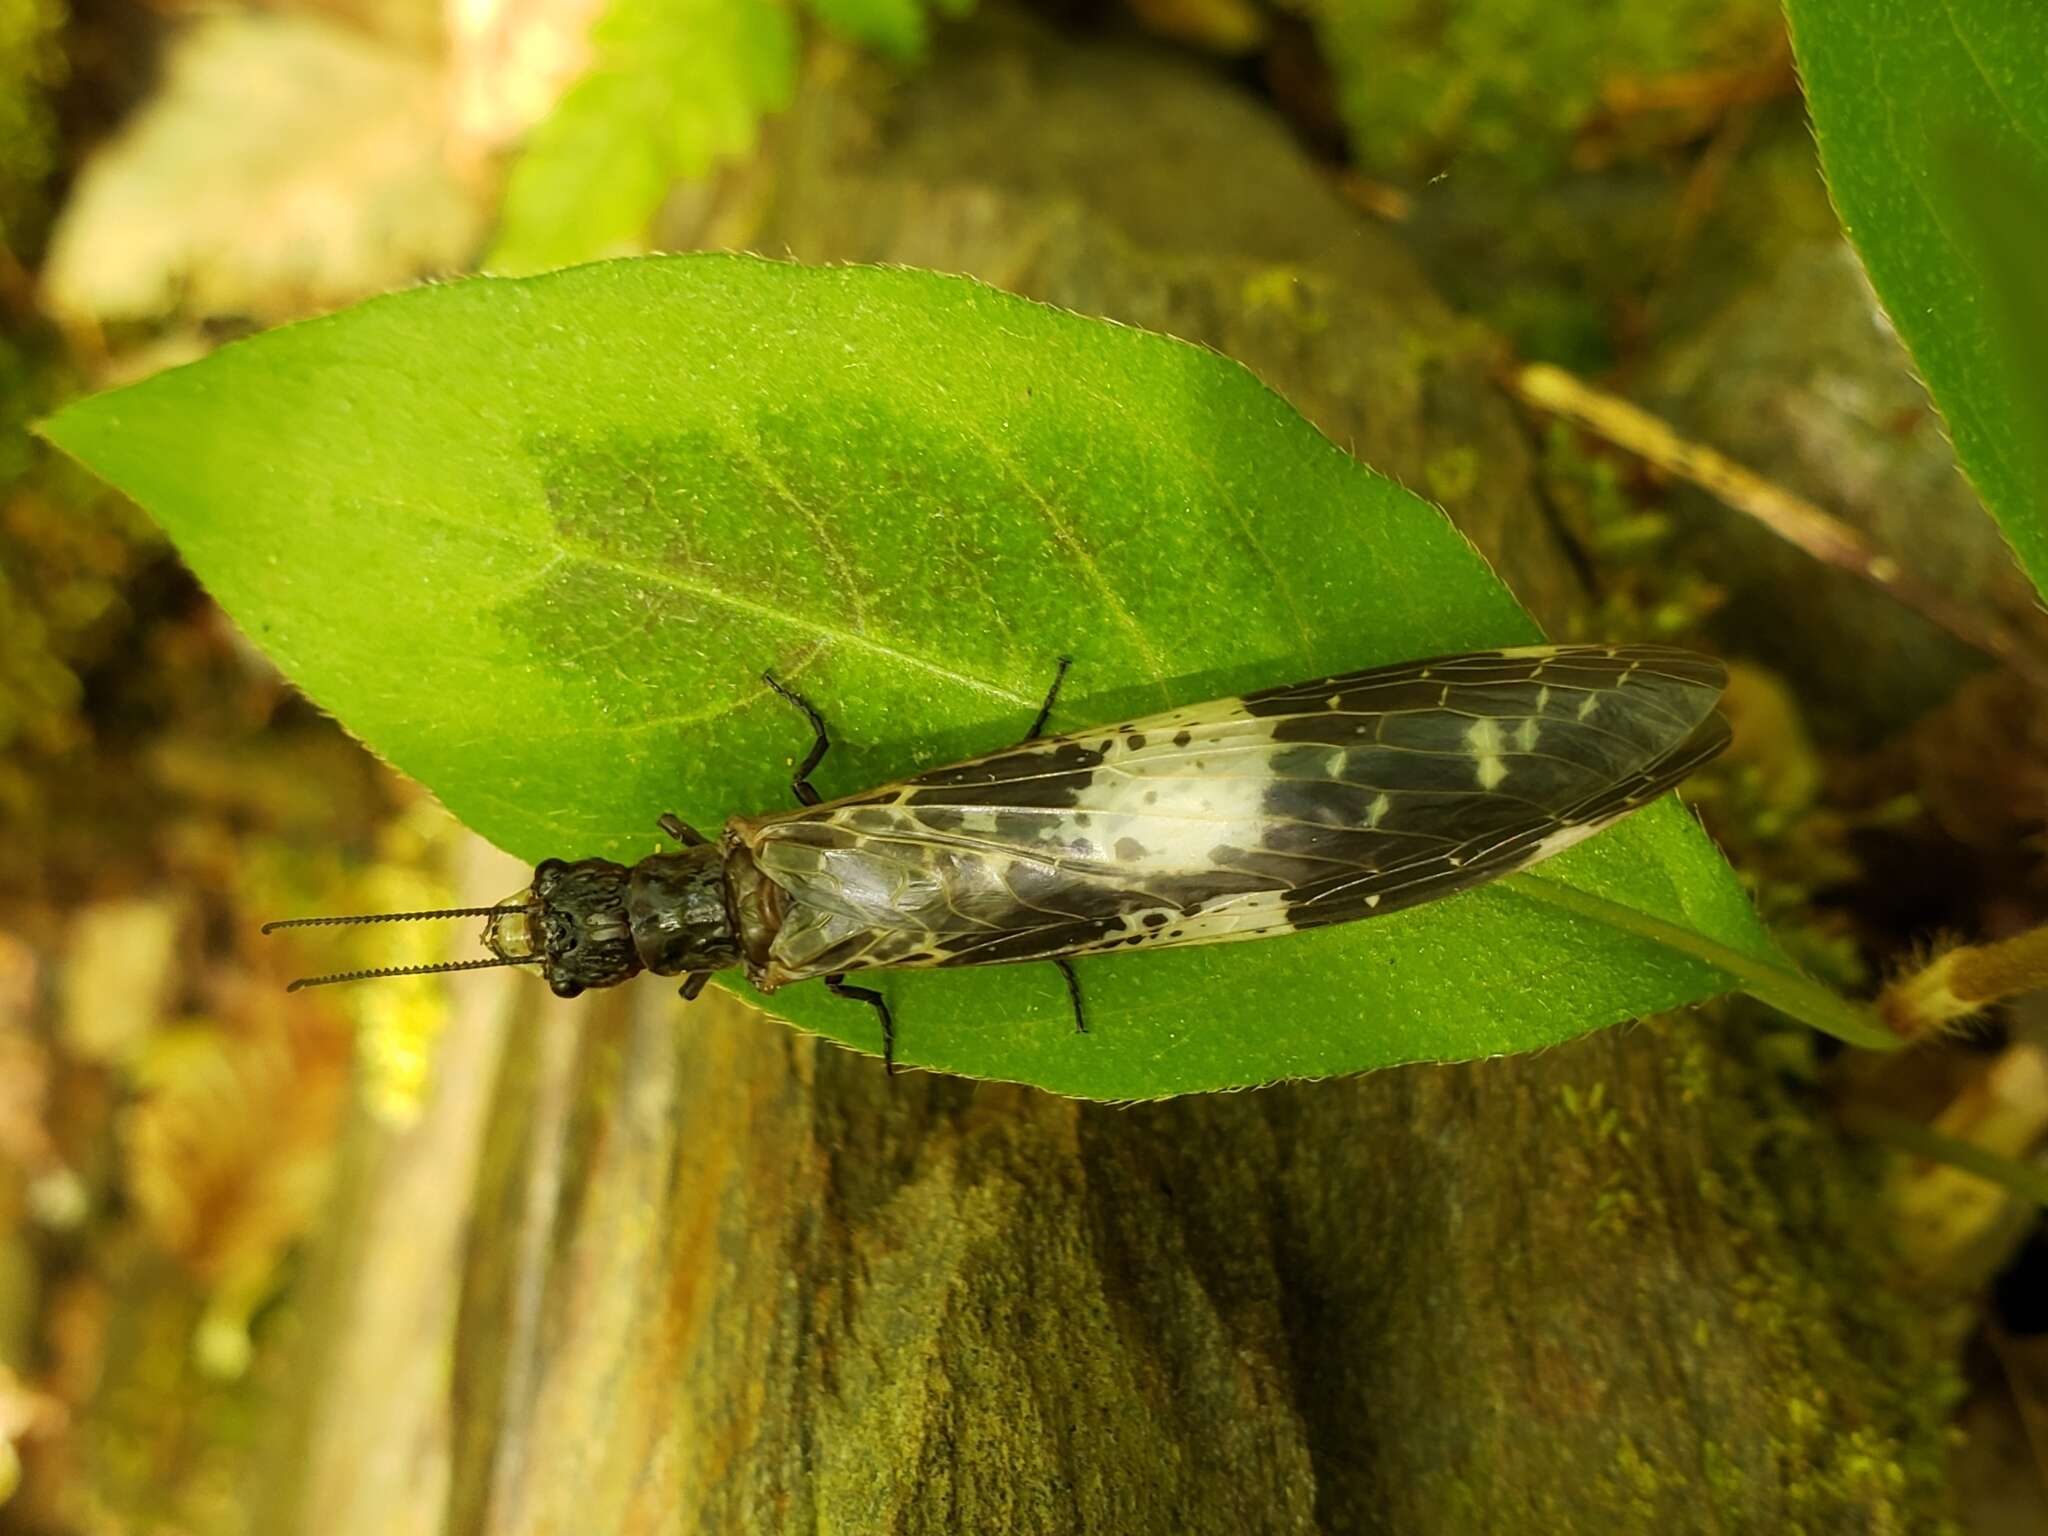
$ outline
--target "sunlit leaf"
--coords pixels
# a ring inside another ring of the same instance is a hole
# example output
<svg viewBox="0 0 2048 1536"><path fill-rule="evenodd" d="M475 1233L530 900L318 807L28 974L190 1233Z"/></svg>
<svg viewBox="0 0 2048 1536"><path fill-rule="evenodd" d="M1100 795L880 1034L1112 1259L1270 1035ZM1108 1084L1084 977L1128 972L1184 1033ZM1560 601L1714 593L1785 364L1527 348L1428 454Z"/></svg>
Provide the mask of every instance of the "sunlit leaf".
<svg viewBox="0 0 2048 1536"><path fill-rule="evenodd" d="M759 679L772 666L827 710L840 743L816 777L833 794L1012 741L1028 723L1060 654L1076 658L1056 723L1073 726L1372 663L1536 638L1536 627L1436 509L1344 456L1245 370L1207 351L927 273L698 256L609 263L526 281L481 279L411 292L231 346L202 362L73 406L48 424L49 436L149 507L229 612L318 701L490 839L524 857L647 854L663 810L703 825L788 803L788 773L809 732ZM1259 943L1081 961L1095 1032L1075 1036L1060 975L1048 966L887 975L904 1061L1093 1097L1127 1098L1529 1049L1740 984L1823 1026L1854 1034L1856 1017L1780 962L1732 875L1688 816L1668 800L1518 881L1361 924ZM839 1040L875 1047L870 1011L800 985L775 994L773 1010Z"/></svg>

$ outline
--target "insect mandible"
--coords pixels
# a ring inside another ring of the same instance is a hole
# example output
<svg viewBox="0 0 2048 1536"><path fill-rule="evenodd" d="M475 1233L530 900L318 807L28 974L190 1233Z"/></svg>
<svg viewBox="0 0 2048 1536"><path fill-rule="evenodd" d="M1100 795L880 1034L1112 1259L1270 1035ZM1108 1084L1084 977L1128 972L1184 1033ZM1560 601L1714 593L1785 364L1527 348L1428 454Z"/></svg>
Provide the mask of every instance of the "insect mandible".
<svg viewBox="0 0 2048 1536"><path fill-rule="evenodd" d="M831 745L824 718L809 700L767 674L764 681L808 719L813 743L791 777L797 810L731 818L714 841L669 813L656 824L681 846L627 866L600 858L540 862L527 889L494 907L283 920L264 929L483 915L484 959L306 977L291 987L503 965L536 967L560 997L621 983L641 972L685 976L682 995L694 998L714 972L740 965L761 992L811 978L879 1015L885 1063L894 1070L895 1021L885 998L847 977L876 970L1050 961L1063 971L1079 1028L1086 1029L1073 959L1128 950L1263 938L1381 915L1477 886L1556 854L1651 801L1724 749L1730 733L1715 705L1727 681L1720 662L1688 651L1649 645L1561 645L1472 652L1316 679L1089 730L1044 735L1069 663L1062 658L1038 716L1020 742L972 760L825 802L810 781Z"/></svg>

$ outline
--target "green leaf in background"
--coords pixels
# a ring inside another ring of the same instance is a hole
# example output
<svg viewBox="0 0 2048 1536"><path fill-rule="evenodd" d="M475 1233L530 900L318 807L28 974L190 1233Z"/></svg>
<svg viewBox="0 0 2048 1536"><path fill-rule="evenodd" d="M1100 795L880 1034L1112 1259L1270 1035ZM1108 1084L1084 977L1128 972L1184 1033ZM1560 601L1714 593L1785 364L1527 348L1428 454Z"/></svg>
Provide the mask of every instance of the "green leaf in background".
<svg viewBox="0 0 2048 1536"><path fill-rule="evenodd" d="M533 271L637 246L671 184L706 174L718 161L752 151L762 117L785 105L795 84L796 26L782 0L614 0L592 31L593 69L568 89L552 115L536 127L509 178L489 267L510 273Z"/></svg>
<svg viewBox="0 0 2048 1536"><path fill-rule="evenodd" d="M1910 350L1949 428L1960 462L2039 590L2048 593L2048 377L2048 111L2048 12L2032 0L1786 0L1794 42L1830 192L1886 310Z"/></svg>
<svg viewBox="0 0 2048 1536"><path fill-rule="evenodd" d="M1533 185L1564 173L1574 138L1607 107L1603 93L1617 81L1755 65L1779 31L1774 0L1586 0L1567 6L1544 0L1312 0L1309 10L1335 77L1338 102L1356 158L1370 174L1401 177L1504 175Z"/></svg>
<svg viewBox="0 0 2048 1536"><path fill-rule="evenodd" d="M72 406L46 425L49 437L152 510L223 605L308 693L481 833L524 858L645 855L663 810L703 825L788 803L787 773L810 735L759 678L771 666L825 709L839 744L816 777L829 796L992 748L1021 735L1062 652L1076 658L1055 724L1070 728L1319 673L1537 637L1531 621L1439 511L1347 458L1241 367L1204 350L928 273L695 256L604 263L530 280L478 279L408 292L226 347L205 360ZM1523 1050L1743 984L1812 1020L1854 1034L1854 1012L1784 968L1728 868L1676 802L1667 801L1518 881L1361 924L1271 941L1080 962L1095 1032L1075 1036L1060 975L1049 966L884 975L905 1062L1114 1100ZM770 1007L807 1028L873 1050L871 1012L807 984L777 993Z"/></svg>
<svg viewBox="0 0 2048 1536"><path fill-rule="evenodd" d="M797 26L787 0L613 0L592 31L593 66L534 130L511 172L501 208L499 233L485 266L500 273L523 274L641 248L650 223L672 185L705 176L720 162L752 152L763 119L787 105L796 81ZM830 30L904 63L920 58L927 40L927 5L951 16L971 10L972 0L804 0Z"/></svg>
<svg viewBox="0 0 2048 1536"><path fill-rule="evenodd" d="M810 11L834 33L900 62L913 62L922 56L928 40L927 4L942 14L957 17L971 12L974 0L804 0Z"/></svg>

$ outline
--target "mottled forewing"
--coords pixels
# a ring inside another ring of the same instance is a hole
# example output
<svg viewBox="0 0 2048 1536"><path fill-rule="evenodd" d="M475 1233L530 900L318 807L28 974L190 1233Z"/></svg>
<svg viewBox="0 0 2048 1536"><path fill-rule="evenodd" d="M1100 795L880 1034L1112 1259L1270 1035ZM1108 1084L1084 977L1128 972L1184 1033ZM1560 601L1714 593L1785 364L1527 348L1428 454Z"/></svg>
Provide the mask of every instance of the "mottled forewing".
<svg viewBox="0 0 2048 1536"><path fill-rule="evenodd" d="M766 876L786 891L789 909L766 978L770 985L843 970L1005 962L1092 953L1124 946L1206 943L1254 937L1364 918L1473 886L1553 854L1653 799L1725 746L1727 729L1713 707L1726 679L1714 660L1658 647L1543 647L1455 656L1317 680L1023 745L827 805L734 826Z"/></svg>

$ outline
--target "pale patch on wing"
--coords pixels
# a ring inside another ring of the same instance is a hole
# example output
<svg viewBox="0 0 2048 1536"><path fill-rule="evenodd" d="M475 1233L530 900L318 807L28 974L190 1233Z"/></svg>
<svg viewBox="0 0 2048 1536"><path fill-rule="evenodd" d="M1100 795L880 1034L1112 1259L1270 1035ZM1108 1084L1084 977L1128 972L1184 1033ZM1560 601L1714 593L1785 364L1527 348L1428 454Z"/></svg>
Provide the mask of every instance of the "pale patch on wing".
<svg viewBox="0 0 2048 1536"><path fill-rule="evenodd" d="M1498 722L1489 716L1472 721L1467 730L1465 739L1473 760L1477 785L1483 790L1493 790L1506 775L1506 767L1501 755L1503 744Z"/></svg>
<svg viewBox="0 0 2048 1536"><path fill-rule="evenodd" d="M1591 837L1608 825L1607 821L1590 821L1562 827L1538 840L1524 867L1551 857Z"/></svg>

